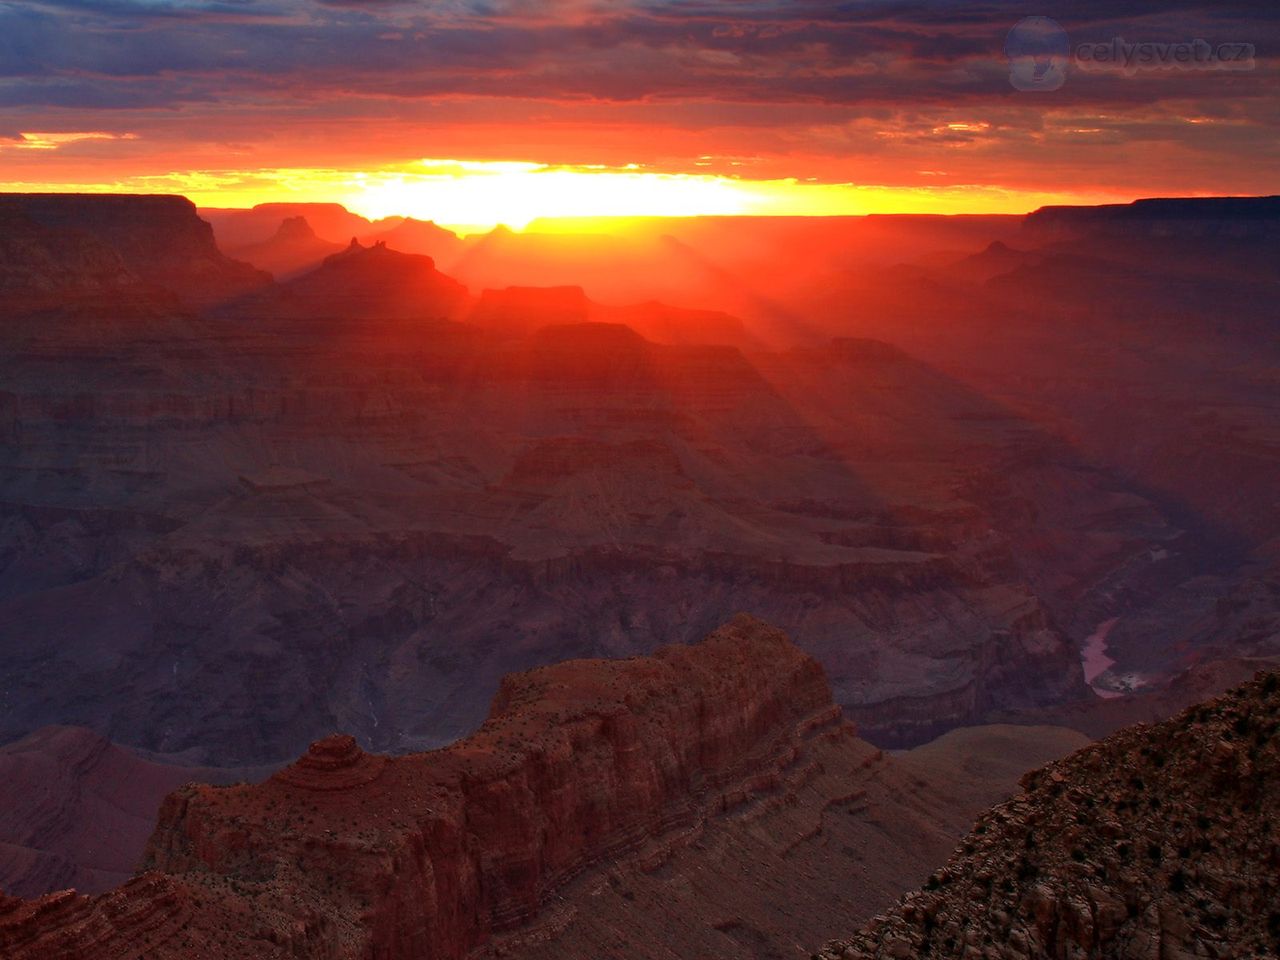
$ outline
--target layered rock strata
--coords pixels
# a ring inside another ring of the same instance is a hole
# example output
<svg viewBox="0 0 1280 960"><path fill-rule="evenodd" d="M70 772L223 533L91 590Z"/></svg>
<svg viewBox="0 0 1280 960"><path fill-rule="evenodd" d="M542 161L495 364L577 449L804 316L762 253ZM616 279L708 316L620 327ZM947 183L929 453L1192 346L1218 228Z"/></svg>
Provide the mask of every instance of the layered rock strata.
<svg viewBox="0 0 1280 960"><path fill-rule="evenodd" d="M945 867L850 940L831 944L820 955L825 960L861 960L873 957L1139 958L1244 957L1271 955L1280 950L1280 789L1280 674L1269 673L1159 725L1131 727L1023 779L1024 792L982 817Z"/></svg>
<svg viewBox="0 0 1280 960"><path fill-rule="evenodd" d="M8 958L187 957L214 951L229 957L462 957L506 932L528 927L586 870L629 862L653 871L708 824L766 796L786 797L823 772L813 746L836 738L859 744L832 701L820 666L772 628L742 616L696 645L666 647L650 659L575 661L507 678L495 699L489 719L473 736L436 752L392 758L364 753L349 736L330 736L262 785L221 788L191 785L168 797L147 854L147 871L109 895L89 899L70 892L0 904L0 951ZM880 754L861 744L860 762L875 763Z"/></svg>

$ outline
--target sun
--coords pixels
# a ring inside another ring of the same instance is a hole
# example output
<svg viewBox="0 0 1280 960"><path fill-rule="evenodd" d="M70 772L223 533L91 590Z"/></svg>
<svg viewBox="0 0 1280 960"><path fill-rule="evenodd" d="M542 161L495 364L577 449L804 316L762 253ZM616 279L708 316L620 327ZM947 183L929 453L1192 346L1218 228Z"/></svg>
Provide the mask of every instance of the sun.
<svg viewBox="0 0 1280 960"><path fill-rule="evenodd" d="M575 220L738 215L844 216L874 213L1024 213L1048 203L1081 202L1081 198L1062 193L1013 191L962 184L943 189L848 183L823 183L793 179L753 180L718 174L656 172L638 167L555 166L531 162L427 159L411 164L359 174L332 196L350 209L372 219L396 215L432 220L463 232L482 232L500 224L519 231L537 220L536 229L571 229ZM1107 202L1112 196L1089 197L1089 202Z"/></svg>
<svg viewBox="0 0 1280 960"><path fill-rule="evenodd" d="M483 229L502 224L518 230L541 218L730 215L754 212L760 201L749 188L729 178L706 175L657 173L625 168L603 169L554 167L531 163L423 160L420 169L373 175L342 199L349 208L371 218L400 215Z"/></svg>
<svg viewBox="0 0 1280 960"><path fill-rule="evenodd" d="M198 170L128 177L108 183L72 181L0 181L1 192L94 192L182 194L200 207L248 207L262 203L341 203L349 210L372 219L398 215L433 221L460 233L480 233L502 224L518 231L531 225L536 232L583 230L582 221L595 218L616 222L643 217L754 216L853 216L877 213L928 214L985 213L1021 214L1048 204L1124 202L1133 198L1105 191L1086 194L1009 189L963 184L919 187L851 182L829 183L805 178L751 179L717 173L656 171L638 166L558 165L521 161L426 159L363 169L291 167L287 168ZM49 152L61 145L51 134L28 134L18 149Z"/></svg>

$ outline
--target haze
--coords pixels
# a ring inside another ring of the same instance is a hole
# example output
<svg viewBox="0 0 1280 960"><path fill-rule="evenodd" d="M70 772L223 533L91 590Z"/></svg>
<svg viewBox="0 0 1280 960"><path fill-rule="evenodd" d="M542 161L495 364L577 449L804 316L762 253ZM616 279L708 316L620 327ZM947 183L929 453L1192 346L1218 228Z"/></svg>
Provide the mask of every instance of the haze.
<svg viewBox="0 0 1280 960"><path fill-rule="evenodd" d="M1247 957L1280 955L1280 94L1275 3L1081 0L1053 9L999 0L654 0L0 0L0 956L7 960L883 960L1024 960Z"/></svg>

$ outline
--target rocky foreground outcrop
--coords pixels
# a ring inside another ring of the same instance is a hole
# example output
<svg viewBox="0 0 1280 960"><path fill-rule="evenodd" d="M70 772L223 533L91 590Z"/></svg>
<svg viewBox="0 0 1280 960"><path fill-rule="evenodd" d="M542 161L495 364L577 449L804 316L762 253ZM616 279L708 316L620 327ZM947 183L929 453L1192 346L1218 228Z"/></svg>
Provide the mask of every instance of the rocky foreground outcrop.
<svg viewBox="0 0 1280 960"><path fill-rule="evenodd" d="M696 645L666 647L650 659L572 661L510 677L501 685L488 720L473 736L435 752L397 757L367 754L349 736L331 736L259 786L187 786L168 797L147 851L147 870L110 894L94 898L67 891L28 901L0 898L0 952L6 959L235 957L394 958L497 956L534 958L715 956L804 955L804 944L836 933L845 917L868 915L925 874L958 836L991 784L930 785L925 765L900 764L861 740L833 704L821 667L777 630L741 616ZM1029 761L1015 731L999 735L1022 765ZM1061 738L1043 731L1027 743L1053 741L1053 751L1064 749Z"/></svg>
<svg viewBox="0 0 1280 960"><path fill-rule="evenodd" d="M666 648L651 659L572 662L508 678L496 698L488 722L473 736L439 752L395 758L366 754L347 735L328 738L262 785L219 789L192 785L168 798L148 853L151 870L108 896L91 900L68 893L0 906L0 951L7 957L193 956L217 949L221 956L454 957L466 955L498 931L532 919L567 882L592 862L639 856L660 862L664 850L703 821L780 782L812 731L839 727L820 666L776 632L741 619L696 646Z"/></svg>
<svg viewBox="0 0 1280 960"><path fill-rule="evenodd" d="M1280 952L1280 674L1269 673L1159 725L1131 727L1023 779L1024 792L982 817L946 866L848 942L835 942L818 955L825 960L861 960L873 957L940 957L1167 958L1264 956Z"/></svg>

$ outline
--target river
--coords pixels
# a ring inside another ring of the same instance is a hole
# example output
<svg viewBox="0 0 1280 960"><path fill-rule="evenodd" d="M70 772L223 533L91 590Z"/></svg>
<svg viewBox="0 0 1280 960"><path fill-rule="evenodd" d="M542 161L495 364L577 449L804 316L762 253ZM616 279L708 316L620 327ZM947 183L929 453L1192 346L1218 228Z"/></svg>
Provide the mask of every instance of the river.
<svg viewBox="0 0 1280 960"><path fill-rule="evenodd" d="M1113 666L1115 661L1106 655L1106 643L1108 635L1120 618L1113 618L1099 624L1085 642L1082 652L1082 662L1085 680L1098 695L1104 698L1113 698L1123 695L1115 691L1095 686L1095 680Z"/></svg>

